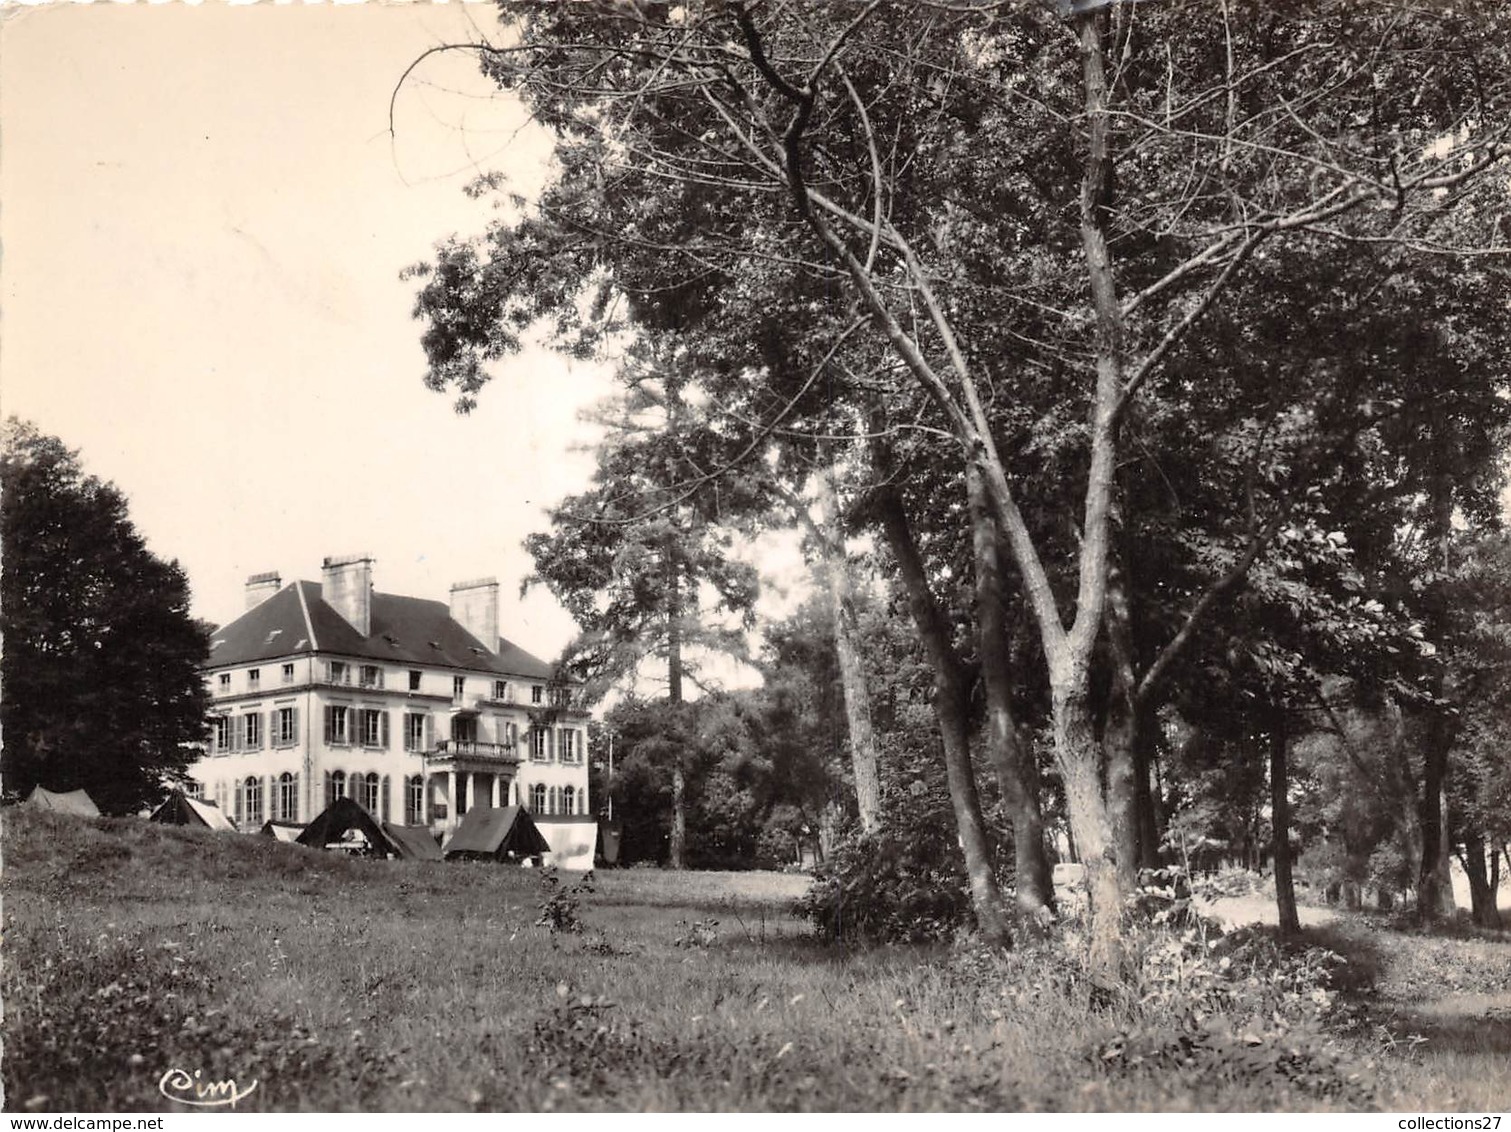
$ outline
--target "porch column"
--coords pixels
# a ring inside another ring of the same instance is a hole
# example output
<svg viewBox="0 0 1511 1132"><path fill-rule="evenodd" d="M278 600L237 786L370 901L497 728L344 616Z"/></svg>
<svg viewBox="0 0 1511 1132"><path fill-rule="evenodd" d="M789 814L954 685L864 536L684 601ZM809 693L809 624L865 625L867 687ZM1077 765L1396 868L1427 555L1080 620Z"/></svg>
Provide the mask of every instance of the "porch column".
<svg viewBox="0 0 1511 1132"><path fill-rule="evenodd" d="M449 830L455 830L458 824L457 805L457 794L458 776L454 768L447 771L447 782L448 814L445 827Z"/></svg>

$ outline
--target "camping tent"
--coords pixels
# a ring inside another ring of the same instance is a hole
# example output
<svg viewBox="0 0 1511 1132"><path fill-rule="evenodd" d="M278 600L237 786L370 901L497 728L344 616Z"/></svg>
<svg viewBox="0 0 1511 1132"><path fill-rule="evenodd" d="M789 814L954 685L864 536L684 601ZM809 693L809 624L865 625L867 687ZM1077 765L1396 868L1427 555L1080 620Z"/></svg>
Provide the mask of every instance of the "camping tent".
<svg viewBox="0 0 1511 1132"><path fill-rule="evenodd" d="M269 820L263 824L259 832L262 836L271 837L282 842L294 843L307 826L301 824Z"/></svg>
<svg viewBox="0 0 1511 1132"><path fill-rule="evenodd" d="M445 847L445 859L489 859L502 861L532 858L550 852L550 846L541 834L527 811L517 805L502 808L476 807L467 812L460 826Z"/></svg>
<svg viewBox="0 0 1511 1132"><path fill-rule="evenodd" d="M180 789L174 789L169 796L147 819L155 823L205 827L221 831L235 831L235 824L213 803L191 798Z"/></svg>
<svg viewBox="0 0 1511 1132"><path fill-rule="evenodd" d="M364 856L387 857L402 857L408 855L402 847L394 842L365 808L349 797L337 799L319 815L314 818L296 840L299 844L315 848L329 848Z"/></svg>
<svg viewBox="0 0 1511 1132"><path fill-rule="evenodd" d="M412 859L440 861L443 857L440 847L434 836L428 828L419 826L406 826L387 823L383 823L382 828L392 841L403 851L403 855Z"/></svg>
<svg viewBox="0 0 1511 1132"><path fill-rule="evenodd" d="M404 855L418 861L441 861L441 843L435 840L435 834L422 825L395 825L391 822L383 822L382 829L389 839L402 850Z"/></svg>
<svg viewBox="0 0 1511 1132"><path fill-rule="evenodd" d="M38 785L26 799L25 804L36 808L83 816L100 816L100 811L86 791L81 789L65 793L54 793Z"/></svg>

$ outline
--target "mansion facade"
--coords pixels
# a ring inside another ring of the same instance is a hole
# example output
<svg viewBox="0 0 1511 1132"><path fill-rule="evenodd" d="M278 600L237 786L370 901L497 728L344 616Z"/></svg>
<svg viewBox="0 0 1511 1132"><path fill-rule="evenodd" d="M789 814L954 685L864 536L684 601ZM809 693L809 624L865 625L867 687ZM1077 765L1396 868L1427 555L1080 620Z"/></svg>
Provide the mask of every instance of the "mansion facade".
<svg viewBox="0 0 1511 1132"><path fill-rule="evenodd" d="M320 582L296 581L284 586L276 573L248 578L245 613L213 633L206 677L213 700L211 733L205 753L189 770L191 793L214 802L243 829L255 829L266 820L306 824L338 797L352 797L380 821L450 833L472 806L526 806L555 851L596 832L588 798L587 713L571 701L571 689L554 681L551 667L498 635L499 583L491 577L452 586L449 603L374 592L370 556L326 558Z"/></svg>

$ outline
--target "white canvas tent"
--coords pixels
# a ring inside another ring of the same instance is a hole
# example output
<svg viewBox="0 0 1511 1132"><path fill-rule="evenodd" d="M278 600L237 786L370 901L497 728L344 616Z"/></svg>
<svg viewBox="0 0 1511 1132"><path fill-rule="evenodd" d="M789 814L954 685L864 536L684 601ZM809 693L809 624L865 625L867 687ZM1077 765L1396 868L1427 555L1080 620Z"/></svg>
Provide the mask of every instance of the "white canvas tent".
<svg viewBox="0 0 1511 1132"><path fill-rule="evenodd" d="M206 827L214 830L235 832L237 828L230 818L213 803L193 798L176 788L160 807L150 815L149 820L156 823Z"/></svg>
<svg viewBox="0 0 1511 1132"><path fill-rule="evenodd" d="M100 816L100 811L86 791L81 789L65 793L54 793L38 785L23 803L36 808L84 816Z"/></svg>

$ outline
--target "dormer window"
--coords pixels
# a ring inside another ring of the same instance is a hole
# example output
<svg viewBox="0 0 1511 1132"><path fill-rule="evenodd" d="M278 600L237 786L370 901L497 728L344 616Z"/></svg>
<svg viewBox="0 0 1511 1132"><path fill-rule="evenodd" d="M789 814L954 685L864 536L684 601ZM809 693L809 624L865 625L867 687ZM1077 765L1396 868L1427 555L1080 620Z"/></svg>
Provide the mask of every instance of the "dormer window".
<svg viewBox="0 0 1511 1132"><path fill-rule="evenodd" d="M293 663L286 663L282 665L282 681L285 685L294 683L295 673L295 667Z"/></svg>
<svg viewBox="0 0 1511 1132"><path fill-rule="evenodd" d="M508 694L508 681L496 680L494 683L494 690L493 697L495 701L506 702Z"/></svg>
<svg viewBox="0 0 1511 1132"><path fill-rule="evenodd" d="M419 691L421 687L421 679L422 673L418 670L409 670L408 675L408 679L409 691L414 692Z"/></svg>
<svg viewBox="0 0 1511 1132"><path fill-rule="evenodd" d="M340 685L347 685L351 683L350 669L348 663L331 660L328 664L328 678L330 683Z"/></svg>
<svg viewBox="0 0 1511 1132"><path fill-rule="evenodd" d="M531 690L531 703L537 705L542 704L544 697L544 687L540 685L532 685Z"/></svg>
<svg viewBox="0 0 1511 1132"><path fill-rule="evenodd" d="M380 666L373 665L361 665L359 672L359 683L361 687L379 689L383 688L383 672Z"/></svg>
<svg viewBox="0 0 1511 1132"><path fill-rule="evenodd" d="M230 673L220 673L218 676L218 692L221 694L228 694L231 687L231 677Z"/></svg>
<svg viewBox="0 0 1511 1132"><path fill-rule="evenodd" d="M453 681L453 699L459 701L464 697L466 680L464 676L454 676Z"/></svg>
<svg viewBox="0 0 1511 1132"><path fill-rule="evenodd" d="M260 687L260 668L255 668L247 670L247 679L249 691L257 691Z"/></svg>

